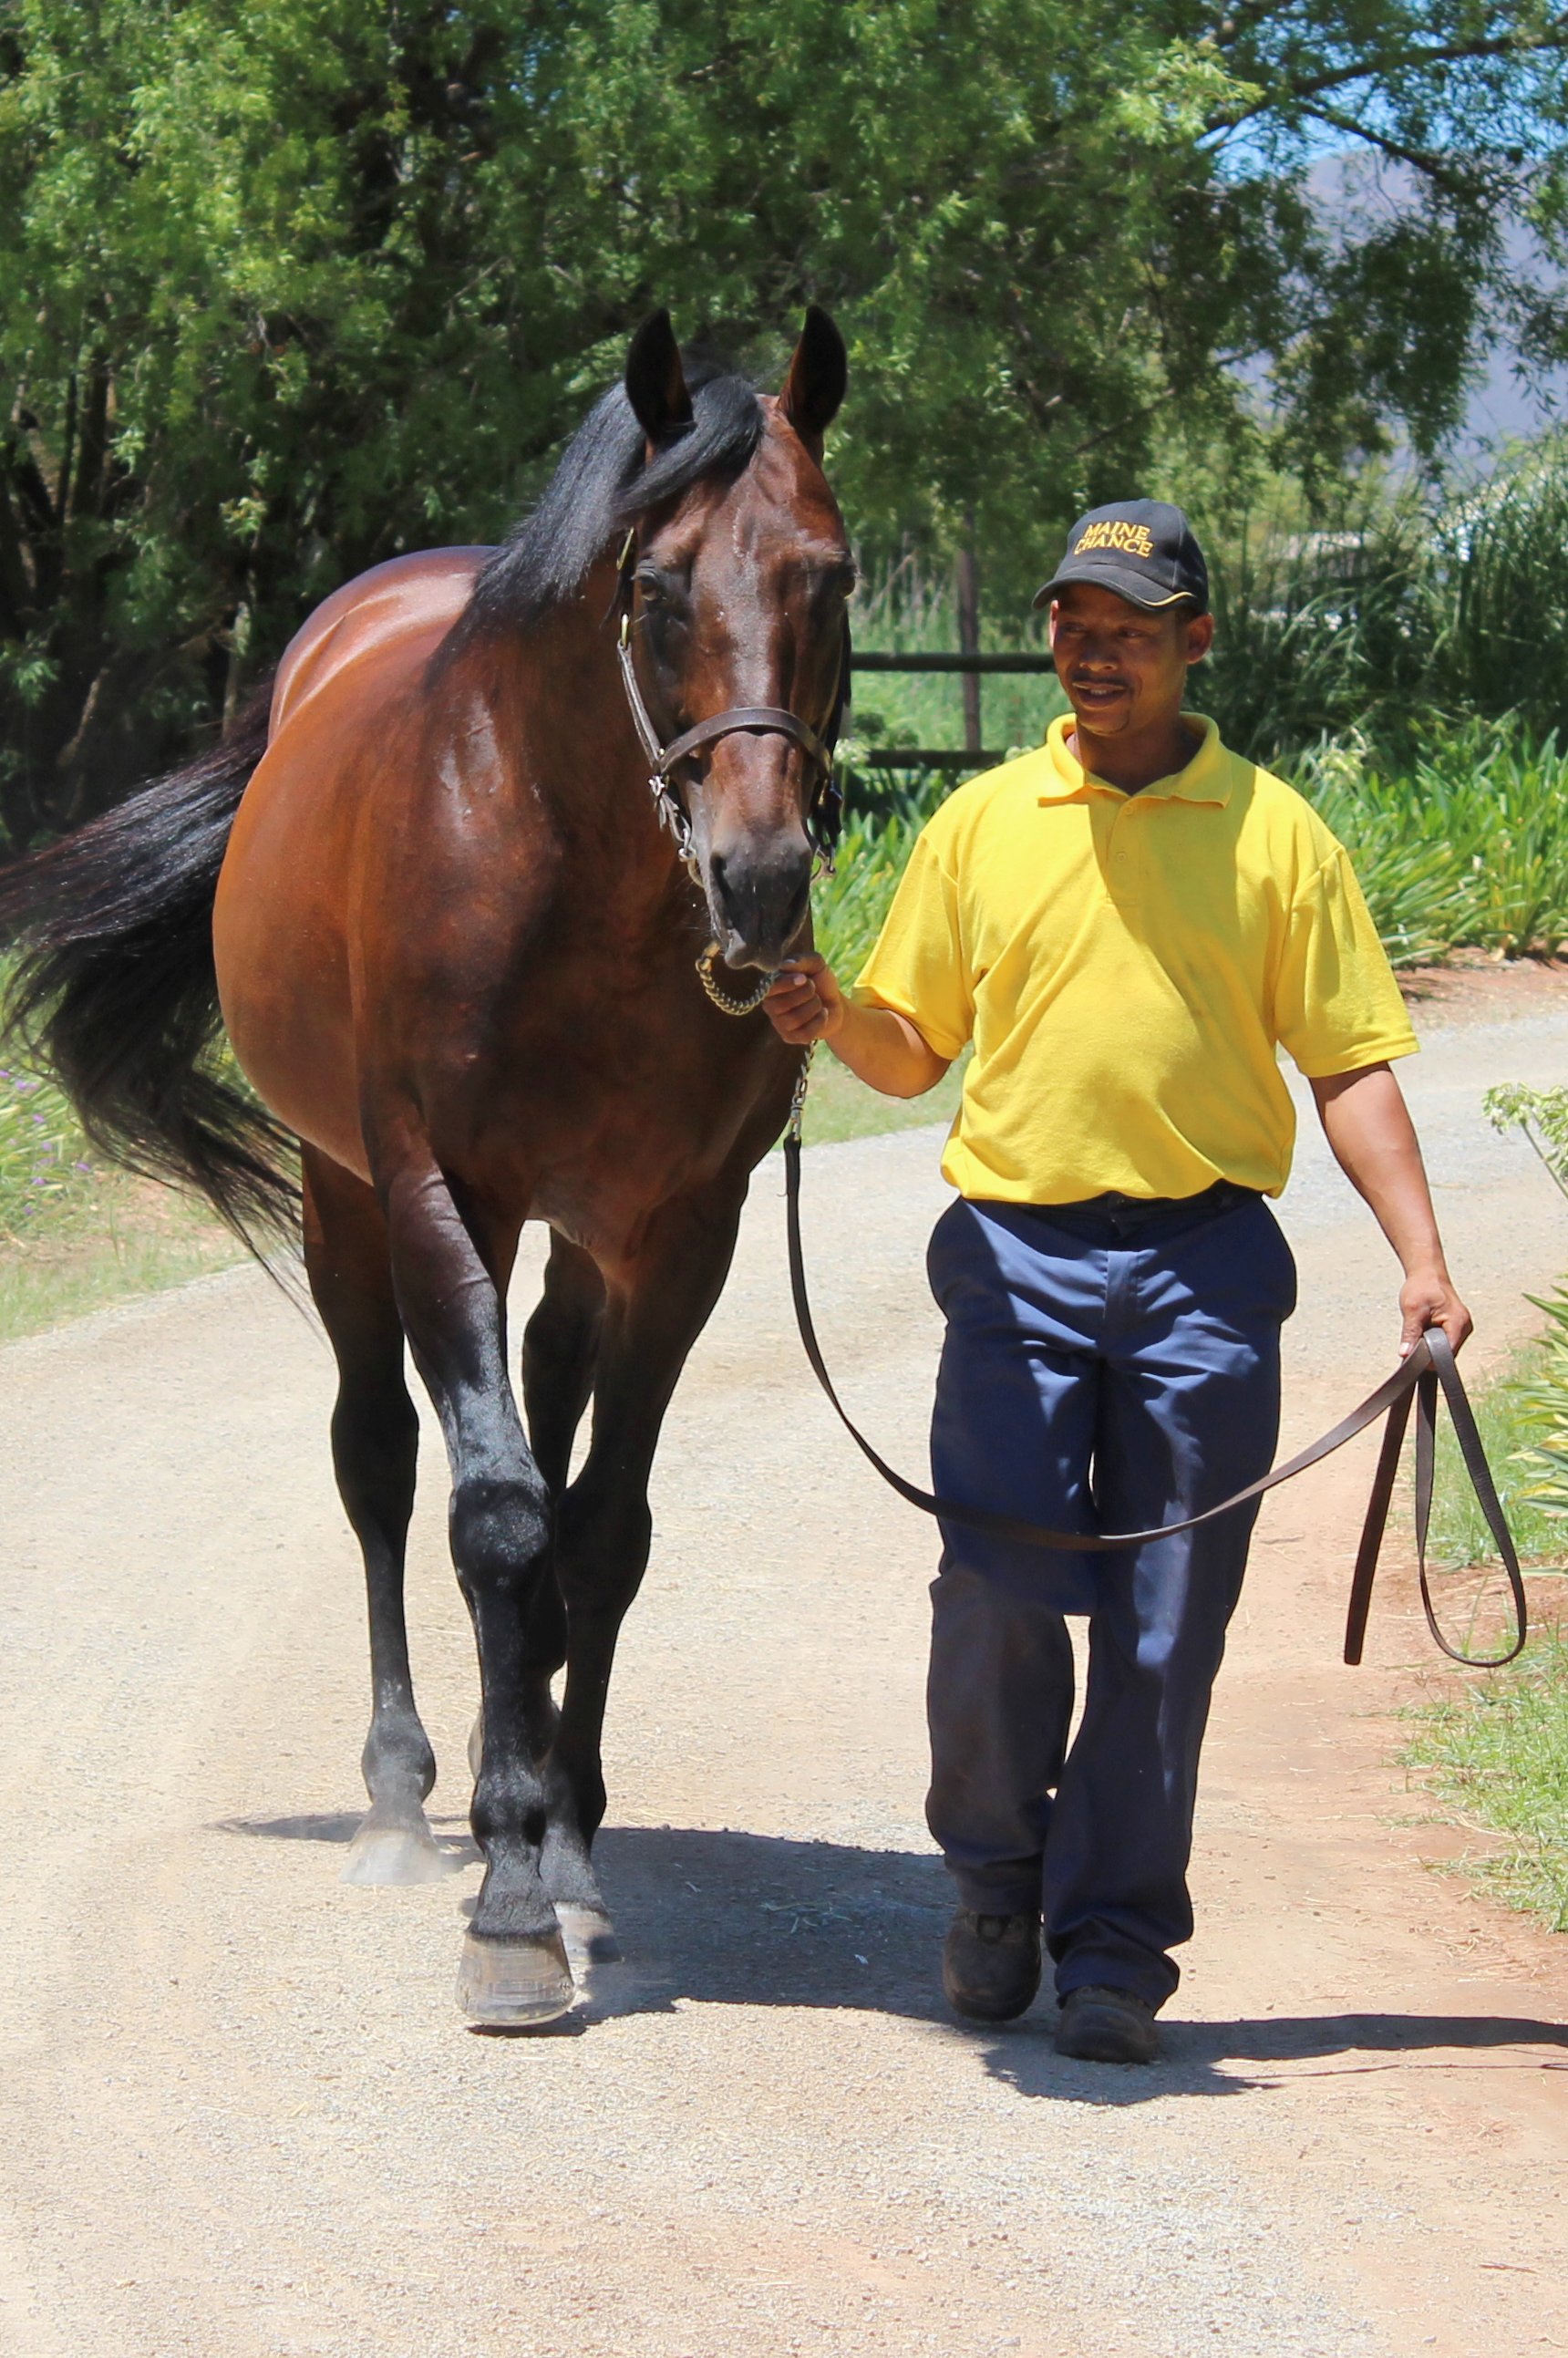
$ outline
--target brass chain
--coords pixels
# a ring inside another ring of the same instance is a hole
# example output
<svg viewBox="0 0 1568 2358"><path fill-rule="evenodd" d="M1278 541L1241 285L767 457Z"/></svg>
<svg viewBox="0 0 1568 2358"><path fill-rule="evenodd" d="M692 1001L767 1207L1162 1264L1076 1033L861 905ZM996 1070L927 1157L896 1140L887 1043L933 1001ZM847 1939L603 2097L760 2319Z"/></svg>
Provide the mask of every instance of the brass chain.
<svg viewBox="0 0 1568 2358"><path fill-rule="evenodd" d="M695 964L704 990L714 1005L729 1015L740 1017L753 1011L760 1006L783 968L767 974L750 996L740 998L730 993L716 980L713 969L719 957L718 943L711 943ZM816 1042L806 1044L793 1093L784 1136L800 1143L805 1108Z"/></svg>
<svg viewBox="0 0 1568 2358"><path fill-rule="evenodd" d="M806 1044L794 1091L784 1137L798 1145L801 1141L804 1116L812 1064L816 1044L814 1040Z"/></svg>
<svg viewBox="0 0 1568 2358"><path fill-rule="evenodd" d="M717 980L714 970L719 959L719 945L712 941L695 963L704 990L711 1002L723 1012L737 1017L747 1015L761 1006L782 969L766 972L752 992L743 997L730 993Z"/></svg>

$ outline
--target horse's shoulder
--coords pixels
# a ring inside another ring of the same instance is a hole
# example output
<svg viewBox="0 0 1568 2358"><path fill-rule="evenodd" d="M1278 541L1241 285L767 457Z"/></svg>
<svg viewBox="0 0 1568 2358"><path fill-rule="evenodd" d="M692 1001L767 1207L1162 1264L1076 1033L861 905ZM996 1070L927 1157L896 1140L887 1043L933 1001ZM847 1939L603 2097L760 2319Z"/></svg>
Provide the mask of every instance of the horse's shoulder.
<svg viewBox="0 0 1568 2358"><path fill-rule="evenodd" d="M394 557L349 580L319 606L289 644L281 659L274 688L271 722L273 735L345 668L373 653L388 652L398 640L423 644L445 634L465 609L476 574L492 551L483 546L454 546Z"/></svg>

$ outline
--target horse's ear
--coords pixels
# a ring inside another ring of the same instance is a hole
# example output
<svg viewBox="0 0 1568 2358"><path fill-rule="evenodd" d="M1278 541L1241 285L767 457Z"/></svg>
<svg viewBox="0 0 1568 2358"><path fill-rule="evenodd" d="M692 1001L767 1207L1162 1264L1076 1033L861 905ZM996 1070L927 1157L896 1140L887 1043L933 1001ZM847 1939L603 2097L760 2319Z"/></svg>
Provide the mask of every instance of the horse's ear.
<svg viewBox="0 0 1568 2358"><path fill-rule="evenodd" d="M780 408L816 458L821 458L824 431L841 406L848 382L847 352L841 335L828 314L815 304L807 308L803 329L781 392Z"/></svg>
<svg viewBox="0 0 1568 2358"><path fill-rule="evenodd" d="M669 312L662 308L648 318L636 331L628 352L624 379L625 389L636 416L652 442L662 443L692 420L692 405Z"/></svg>

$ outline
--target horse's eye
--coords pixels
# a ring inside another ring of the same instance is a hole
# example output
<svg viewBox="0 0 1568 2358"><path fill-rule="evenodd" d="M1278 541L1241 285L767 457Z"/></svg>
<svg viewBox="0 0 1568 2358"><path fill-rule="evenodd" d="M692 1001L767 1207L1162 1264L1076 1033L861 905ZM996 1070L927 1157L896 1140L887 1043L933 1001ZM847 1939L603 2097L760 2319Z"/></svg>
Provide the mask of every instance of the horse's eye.
<svg viewBox="0 0 1568 2358"><path fill-rule="evenodd" d="M645 606L655 606L664 600L665 594L664 584L657 576L642 572L637 578L639 590Z"/></svg>

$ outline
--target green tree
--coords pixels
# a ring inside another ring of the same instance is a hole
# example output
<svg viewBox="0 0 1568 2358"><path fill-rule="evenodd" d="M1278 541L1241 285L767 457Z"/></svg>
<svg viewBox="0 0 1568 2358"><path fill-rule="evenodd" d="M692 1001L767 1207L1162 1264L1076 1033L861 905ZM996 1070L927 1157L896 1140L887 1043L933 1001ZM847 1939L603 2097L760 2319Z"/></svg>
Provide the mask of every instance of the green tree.
<svg viewBox="0 0 1568 2358"><path fill-rule="evenodd" d="M1127 483L1162 437L1234 449L1243 428L1235 362L1271 358L1279 373L1281 447L1320 481L1397 427L1433 450L1458 416L1467 366L1500 299L1513 303L1544 353L1553 321L1510 277L1500 227L1523 206L1555 220L1565 21L1534 6L1326 0L1051 4L1039 0L5 0L0 26L0 362L9 392L0 441L0 816L15 842L86 813L233 707L312 604L348 574L403 547L502 531L648 308L668 301L682 326L775 368L804 297L827 302L849 335L855 381L833 463L857 530L943 549L971 510L994 580L1020 589L1074 503ZM1323 139L1355 140L1399 166L1405 199L1359 222L1324 222L1309 202L1307 171Z"/></svg>

